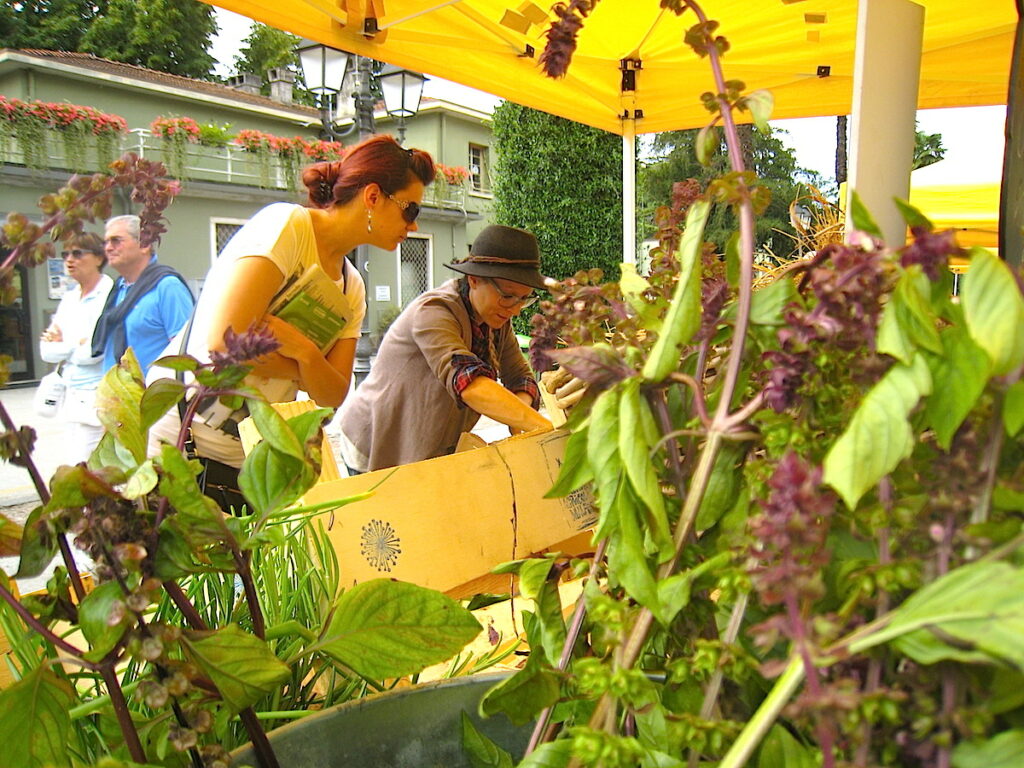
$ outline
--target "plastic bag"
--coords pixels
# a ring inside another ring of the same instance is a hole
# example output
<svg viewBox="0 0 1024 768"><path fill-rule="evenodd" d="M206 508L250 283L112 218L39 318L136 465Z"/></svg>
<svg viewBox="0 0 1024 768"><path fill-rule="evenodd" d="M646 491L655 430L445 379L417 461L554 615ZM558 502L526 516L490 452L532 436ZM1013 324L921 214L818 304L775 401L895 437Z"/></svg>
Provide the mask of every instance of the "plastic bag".
<svg viewBox="0 0 1024 768"><path fill-rule="evenodd" d="M61 409L66 395L66 384L59 371L54 371L42 377L33 399L33 408L38 415L50 418L55 417Z"/></svg>

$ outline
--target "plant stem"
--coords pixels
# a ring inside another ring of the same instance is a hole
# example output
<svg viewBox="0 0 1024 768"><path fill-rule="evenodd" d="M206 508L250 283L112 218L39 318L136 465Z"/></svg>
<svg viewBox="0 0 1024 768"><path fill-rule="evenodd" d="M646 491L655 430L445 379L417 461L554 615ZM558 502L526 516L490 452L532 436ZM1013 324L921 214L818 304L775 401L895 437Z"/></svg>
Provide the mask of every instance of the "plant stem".
<svg viewBox="0 0 1024 768"><path fill-rule="evenodd" d="M260 768L280 768L275 754L254 710L250 706L238 714L250 737Z"/></svg>
<svg viewBox="0 0 1024 768"><path fill-rule="evenodd" d="M253 633L261 639L265 639L265 623L257 592L256 591L250 566L251 552L243 553L233 546L232 553L238 570L238 574L241 579L253 626Z"/></svg>
<svg viewBox="0 0 1024 768"><path fill-rule="evenodd" d="M582 591L577 600L573 617L557 666L558 670L563 671L567 668L571 655L579 636L586 613L586 608L584 595ZM547 707L539 715L529 742L523 757L534 751L542 739L548 727L553 707ZM600 540L593 558L587 578L588 581L594 577L603 559L607 545L607 538Z"/></svg>
<svg viewBox="0 0 1024 768"><path fill-rule="evenodd" d="M802 659L795 654L786 668L753 716L747 723L717 768L741 768L752 754L797 689L802 681L805 668Z"/></svg>
<svg viewBox="0 0 1024 768"><path fill-rule="evenodd" d="M115 670L113 662L104 662L99 668L107 688L113 710L116 716L127 747L133 761L140 763L146 763L146 758L126 700Z"/></svg>
<svg viewBox="0 0 1024 768"><path fill-rule="evenodd" d="M21 604L21 602L0 582L0 598L7 602L19 616L30 628L56 647L75 657L77 663L88 669L95 671L100 670L99 666L84 659L84 652L59 636L46 627Z"/></svg>
<svg viewBox="0 0 1024 768"><path fill-rule="evenodd" d="M163 587L168 596L181 613L192 628L202 630L207 628L206 623L199 614L192 602L182 590L179 583L171 579L169 579L163 583Z"/></svg>

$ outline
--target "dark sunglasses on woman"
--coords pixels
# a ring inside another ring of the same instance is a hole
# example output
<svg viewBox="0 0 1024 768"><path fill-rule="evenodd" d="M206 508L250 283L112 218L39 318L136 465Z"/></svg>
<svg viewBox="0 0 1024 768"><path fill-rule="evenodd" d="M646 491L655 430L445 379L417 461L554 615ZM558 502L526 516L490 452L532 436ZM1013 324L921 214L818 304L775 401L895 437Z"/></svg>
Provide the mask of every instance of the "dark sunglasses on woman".
<svg viewBox="0 0 1024 768"><path fill-rule="evenodd" d="M411 224L416 221L421 211L421 206L417 203L413 201L402 200L389 193L386 196L398 205L402 212L402 216L406 223Z"/></svg>

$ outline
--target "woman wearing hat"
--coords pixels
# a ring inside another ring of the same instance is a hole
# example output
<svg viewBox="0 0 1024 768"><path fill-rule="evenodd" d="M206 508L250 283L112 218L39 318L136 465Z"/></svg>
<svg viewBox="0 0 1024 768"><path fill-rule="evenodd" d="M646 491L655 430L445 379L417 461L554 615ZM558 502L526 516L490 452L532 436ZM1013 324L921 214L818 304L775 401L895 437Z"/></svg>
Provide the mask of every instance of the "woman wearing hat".
<svg viewBox="0 0 1024 768"><path fill-rule="evenodd" d="M461 434L472 429L482 413L517 432L553 427L537 410L540 392L515 338L510 319L536 300L532 290L544 287L536 238L524 230L496 225L485 228L476 239L467 258L447 266L463 275L417 297L394 322L385 336L370 375L344 403L339 414L342 456L351 471L366 472L453 453Z"/></svg>

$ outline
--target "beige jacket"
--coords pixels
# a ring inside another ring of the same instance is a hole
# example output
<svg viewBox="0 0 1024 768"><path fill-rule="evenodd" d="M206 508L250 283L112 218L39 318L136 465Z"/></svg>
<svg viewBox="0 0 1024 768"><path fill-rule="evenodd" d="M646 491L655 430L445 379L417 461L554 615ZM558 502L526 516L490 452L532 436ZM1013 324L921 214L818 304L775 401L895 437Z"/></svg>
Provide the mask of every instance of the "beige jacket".
<svg viewBox="0 0 1024 768"><path fill-rule="evenodd" d="M385 336L370 375L342 405L338 419L344 440L367 460L351 462L352 467L371 471L453 453L461 432L472 430L480 415L462 404L455 392L452 359L456 355L471 355L472 330L469 314L458 292L458 280L453 279L415 299L394 322ZM498 376L507 387L532 375L509 324L497 333Z"/></svg>

